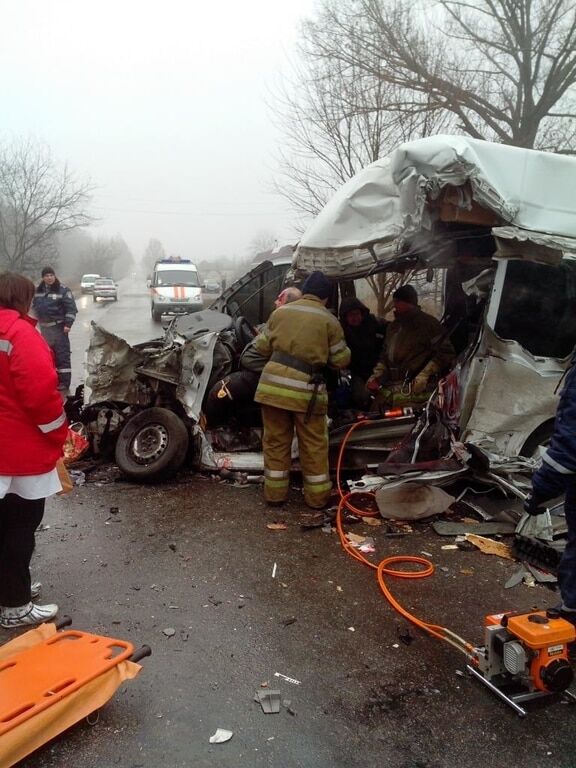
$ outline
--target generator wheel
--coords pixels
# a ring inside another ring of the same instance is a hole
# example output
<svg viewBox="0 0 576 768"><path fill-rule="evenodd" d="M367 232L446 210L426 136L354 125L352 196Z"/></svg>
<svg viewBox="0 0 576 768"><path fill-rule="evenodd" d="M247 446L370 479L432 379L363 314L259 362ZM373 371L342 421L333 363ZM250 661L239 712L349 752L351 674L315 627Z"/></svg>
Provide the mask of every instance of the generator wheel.
<svg viewBox="0 0 576 768"><path fill-rule="evenodd" d="M189 440L187 428L179 416L167 409L155 407L140 412L130 419L121 430L116 444L115 457L117 465L126 477L137 482L156 482L171 478L183 465L188 450Z"/></svg>

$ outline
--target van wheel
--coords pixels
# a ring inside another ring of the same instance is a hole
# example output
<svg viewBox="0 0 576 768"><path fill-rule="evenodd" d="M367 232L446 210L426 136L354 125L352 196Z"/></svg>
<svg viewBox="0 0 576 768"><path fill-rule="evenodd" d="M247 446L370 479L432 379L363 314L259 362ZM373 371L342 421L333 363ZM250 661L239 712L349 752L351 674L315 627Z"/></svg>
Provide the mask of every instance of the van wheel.
<svg viewBox="0 0 576 768"><path fill-rule="evenodd" d="M153 407L140 412L130 419L123 427L118 437L115 452L116 463L124 475L129 479L140 482L155 482L173 477L183 464L188 450L189 440L187 428L181 419L173 412L164 408Z"/></svg>
<svg viewBox="0 0 576 768"><path fill-rule="evenodd" d="M540 425L528 438L520 451L520 455L528 458L541 459L542 455L550 443L554 427L554 421L551 420Z"/></svg>
<svg viewBox="0 0 576 768"><path fill-rule="evenodd" d="M151 311L151 316L153 321L156 322L161 322L161 313L156 311L153 308Z"/></svg>

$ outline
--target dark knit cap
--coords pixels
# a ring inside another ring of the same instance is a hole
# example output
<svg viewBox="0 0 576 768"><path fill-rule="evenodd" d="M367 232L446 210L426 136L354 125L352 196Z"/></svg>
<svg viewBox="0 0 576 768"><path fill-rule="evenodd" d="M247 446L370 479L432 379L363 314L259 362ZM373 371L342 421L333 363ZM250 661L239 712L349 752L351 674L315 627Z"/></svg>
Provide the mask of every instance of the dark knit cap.
<svg viewBox="0 0 576 768"><path fill-rule="evenodd" d="M395 291L392 296L393 300L401 301L418 306L418 296L417 292L413 286L408 284L402 286Z"/></svg>
<svg viewBox="0 0 576 768"><path fill-rule="evenodd" d="M313 272L307 277L302 286L302 294L311 294L323 300L329 297L331 290L331 285L329 281L322 272L318 271Z"/></svg>
<svg viewBox="0 0 576 768"><path fill-rule="evenodd" d="M48 265L42 268L41 275L43 277L49 274L56 274L54 269L52 266Z"/></svg>

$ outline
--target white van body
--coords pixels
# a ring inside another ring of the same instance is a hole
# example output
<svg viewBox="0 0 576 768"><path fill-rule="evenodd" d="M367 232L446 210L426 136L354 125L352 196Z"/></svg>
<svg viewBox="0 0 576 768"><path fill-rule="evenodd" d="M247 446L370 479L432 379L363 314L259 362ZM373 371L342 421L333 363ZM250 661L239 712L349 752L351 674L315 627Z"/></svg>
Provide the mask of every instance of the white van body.
<svg viewBox="0 0 576 768"><path fill-rule="evenodd" d="M451 386L450 420L457 422L463 440L474 442L502 455L535 455L549 437L558 400L557 388L576 342L576 158L497 144L458 136L435 136L400 145L391 155L368 166L339 189L300 239L294 266L304 274L318 269L334 279L356 278L381 271L402 272L409 269L461 274L457 287L462 303L474 296L483 310L478 329L459 354Z"/></svg>
<svg viewBox="0 0 576 768"><path fill-rule="evenodd" d="M192 313L203 309L203 304L200 281L196 266L189 260L172 257L155 263L150 287L151 301L151 313L153 320L160 321L162 315L167 313L180 314Z"/></svg>

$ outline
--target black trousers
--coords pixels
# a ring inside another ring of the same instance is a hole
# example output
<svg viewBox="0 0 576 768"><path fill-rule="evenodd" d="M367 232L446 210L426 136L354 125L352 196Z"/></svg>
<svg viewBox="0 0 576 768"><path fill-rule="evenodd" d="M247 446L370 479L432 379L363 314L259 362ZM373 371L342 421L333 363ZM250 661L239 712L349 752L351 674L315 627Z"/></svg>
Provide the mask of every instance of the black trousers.
<svg viewBox="0 0 576 768"><path fill-rule="evenodd" d="M35 544L35 532L44 515L45 499L26 500L14 494L8 494L0 500L0 607L16 607L26 605L31 599L31 580L29 567Z"/></svg>

